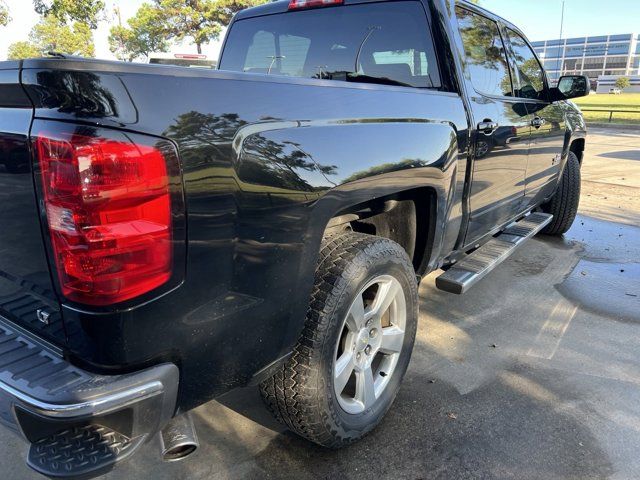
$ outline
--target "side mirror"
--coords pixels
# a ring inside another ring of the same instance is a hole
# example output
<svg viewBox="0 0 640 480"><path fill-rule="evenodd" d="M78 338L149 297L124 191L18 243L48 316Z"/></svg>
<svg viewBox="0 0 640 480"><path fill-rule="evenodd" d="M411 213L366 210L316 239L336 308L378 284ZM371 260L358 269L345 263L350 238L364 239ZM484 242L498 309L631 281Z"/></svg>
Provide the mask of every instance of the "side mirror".
<svg viewBox="0 0 640 480"><path fill-rule="evenodd" d="M557 88L551 88L552 96L554 101L570 99L589 95L590 91L590 82L587 76L579 75L568 75L560 77Z"/></svg>

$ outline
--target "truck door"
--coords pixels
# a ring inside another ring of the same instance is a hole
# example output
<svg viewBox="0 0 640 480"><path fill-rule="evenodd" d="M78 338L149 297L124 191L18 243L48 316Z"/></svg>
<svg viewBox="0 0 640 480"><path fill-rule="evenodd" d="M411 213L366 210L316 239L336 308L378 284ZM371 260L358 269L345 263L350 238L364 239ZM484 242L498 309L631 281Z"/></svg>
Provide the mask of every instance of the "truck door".
<svg viewBox="0 0 640 480"><path fill-rule="evenodd" d="M469 203L469 221L465 244L469 244L521 212L524 205L525 179L531 127L529 113L524 102L515 97L511 78L513 74L507 59L504 43L497 23L479 11L466 6L456 8L456 15L464 52L465 77L473 121L472 139L475 147Z"/></svg>
<svg viewBox="0 0 640 480"><path fill-rule="evenodd" d="M553 193L559 173L566 129L564 113L561 106L549 101L549 93L545 74L535 54L523 36L508 26L504 28L509 45L508 50L511 57L515 72L515 94L525 102L530 118L532 129L526 175L526 200L528 204L538 203Z"/></svg>

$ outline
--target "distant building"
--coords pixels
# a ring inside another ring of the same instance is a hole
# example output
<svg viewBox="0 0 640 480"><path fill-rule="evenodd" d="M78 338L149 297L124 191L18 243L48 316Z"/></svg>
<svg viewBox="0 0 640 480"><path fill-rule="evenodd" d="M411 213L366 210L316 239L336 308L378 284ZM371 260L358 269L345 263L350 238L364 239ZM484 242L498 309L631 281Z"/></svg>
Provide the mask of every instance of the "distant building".
<svg viewBox="0 0 640 480"><path fill-rule="evenodd" d="M619 35L610 35L550 40L531 43L542 61L551 80L554 84L560 76L568 74L580 74L587 75L591 80L594 87L599 76L629 76L640 75L640 34L623 34Z"/></svg>

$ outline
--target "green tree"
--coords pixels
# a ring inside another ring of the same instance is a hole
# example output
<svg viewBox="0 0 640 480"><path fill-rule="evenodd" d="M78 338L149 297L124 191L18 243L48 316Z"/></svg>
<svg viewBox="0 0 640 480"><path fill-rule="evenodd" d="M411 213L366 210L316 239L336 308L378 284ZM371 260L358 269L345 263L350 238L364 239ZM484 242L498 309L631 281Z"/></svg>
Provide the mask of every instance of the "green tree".
<svg viewBox="0 0 640 480"><path fill-rule="evenodd" d="M168 50L168 42L163 32L162 20L159 14L158 9L151 5L144 3L136 13L136 15L127 21L128 26L116 25L110 29L109 42L110 51L115 54L118 59L124 61L132 61L137 58L148 55L153 52L164 52ZM119 11L116 12L119 18Z"/></svg>
<svg viewBox="0 0 640 480"><path fill-rule="evenodd" d="M233 15L242 9L261 4L269 0L153 0L153 3L144 3L133 18L128 21L128 26L119 25L111 29L110 48L119 58L129 60L156 51L166 51L171 40L181 42L188 39L196 46L198 53L202 53L202 46L218 38L223 27L228 25Z"/></svg>
<svg viewBox="0 0 640 480"><path fill-rule="evenodd" d="M227 26L230 22L234 14L244 9L266 3L269 0L217 0L215 3L216 5L218 21L222 26Z"/></svg>
<svg viewBox="0 0 640 480"><path fill-rule="evenodd" d="M90 29L96 29L105 7L104 0L33 0L35 11L45 17L52 15L56 17L64 23L77 22L84 23L88 25Z"/></svg>
<svg viewBox="0 0 640 480"><path fill-rule="evenodd" d="M39 57L42 55L41 51L32 43L28 41L20 41L12 44L8 47L7 56L8 59L21 59Z"/></svg>
<svg viewBox="0 0 640 480"><path fill-rule="evenodd" d="M39 56L47 52L52 51L69 54L91 57L95 55L92 33L88 25L80 22L75 22L71 25L67 25L57 17L50 15L43 18L30 32L28 42L16 42L9 47L8 54L8 59L18 59Z"/></svg>
<svg viewBox="0 0 640 480"><path fill-rule="evenodd" d="M625 77L619 77L616 81L615 85L618 88L622 91L630 86L630 82L629 78Z"/></svg>
<svg viewBox="0 0 640 480"><path fill-rule="evenodd" d="M155 5L158 17L164 26L162 34L166 40L173 40L182 41L188 38L196 45L198 54L202 52L202 45L218 38L221 30L221 26L218 19L217 1L212 0L156 0Z"/></svg>
<svg viewBox="0 0 640 480"><path fill-rule="evenodd" d="M0 27L5 26L11 21L11 17L10 17L8 8L4 0L0 0Z"/></svg>

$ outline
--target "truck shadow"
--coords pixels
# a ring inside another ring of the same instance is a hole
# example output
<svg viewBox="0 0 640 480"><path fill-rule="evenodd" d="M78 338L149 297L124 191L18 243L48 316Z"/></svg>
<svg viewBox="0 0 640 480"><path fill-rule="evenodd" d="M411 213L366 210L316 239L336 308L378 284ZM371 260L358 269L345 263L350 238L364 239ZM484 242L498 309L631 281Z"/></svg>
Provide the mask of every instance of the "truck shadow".
<svg viewBox="0 0 640 480"><path fill-rule="evenodd" d="M613 472L607 457L591 434L575 417L570 409L557 408L556 399L559 394L542 386L537 373L518 367L503 372L491 382L467 394L461 394L452 385L439 380L432 384L428 375L414 370L408 374L395 404L379 428L357 444L339 451L327 451L290 434L278 435L255 459L255 467L268 478L500 478L534 479L545 478L605 478Z"/></svg>

